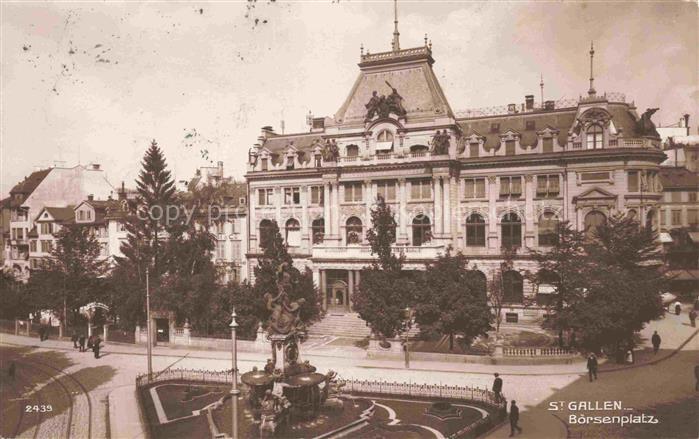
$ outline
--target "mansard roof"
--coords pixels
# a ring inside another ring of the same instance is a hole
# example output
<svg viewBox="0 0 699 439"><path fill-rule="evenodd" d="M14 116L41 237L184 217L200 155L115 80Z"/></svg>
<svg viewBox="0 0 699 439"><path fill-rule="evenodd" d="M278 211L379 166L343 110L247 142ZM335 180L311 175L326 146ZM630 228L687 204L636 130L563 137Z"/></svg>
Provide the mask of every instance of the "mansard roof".
<svg viewBox="0 0 699 439"><path fill-rule="evenodd" d="M490 147L500 145L500 136L510 130L521 134L520 143L525 146L530 146L536 144L538 137L537 132L549 127L559 130L558 139L559 144L564 145L567 141L569 131L574 125L578 109L577 107L570 107L565 109L528 111L520 113L494 116L488 116L459 119L458 123L461 127L465 136L477 133L486 138L485 146ZM631 137L636 136L636 119L627 104L608 103L607 109L617 130L623 129L624 136ZM532 120L535 128L527 130L526 124ZM491 130L492 124L499 124L499 129L495 131Z"/></svg>
<svg viewBox="0 0 699 439"><path fill-rule="evenodd" d="M314 141L321 139L323 133L304 133L300 134L280 135L273 134L265 139L261 147L268 150L272 156L273 163L278 163L283 160L283 156L286 151L287 146L293 142L293 146L298 150L300 161L304 162L310 160L310 154L308 154Z"/></svg>
<svg viewBox="0 0 699 439"><path fill-rule="evenodd" d="M684 167L661 167L659 173L661 183L664 189L674 189L695 190L699 185L699 175L695 172L693 172Z"/></svg>
<svg viewBox="0 0 699 439"><path fill-rule="evenodd" d="M429 46L372 54L362 55L359 75L345 101L335 115L335 123L341 125L362 124L367 114L366 104L370 101L375 90L379 95L390 96L393 87L403 99L402 103L408 119L425 119L439 117L453 117L453 113L442 89L431 67L434 61Z"/></svg>

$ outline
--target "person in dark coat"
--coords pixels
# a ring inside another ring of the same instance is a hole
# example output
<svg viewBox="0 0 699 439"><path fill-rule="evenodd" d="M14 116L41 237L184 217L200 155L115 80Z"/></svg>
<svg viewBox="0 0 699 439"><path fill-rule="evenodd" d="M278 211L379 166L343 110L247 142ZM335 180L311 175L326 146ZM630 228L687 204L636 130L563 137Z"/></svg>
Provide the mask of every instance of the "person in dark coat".
<svg viewBox="0 0 699 439"><path fill-rule="evenodd" d="M92 347L94 355L94 358L99 358L99 354L100 348L101 339L98 335L94 337Z"/></svg>
<svg viewBox="0 0 699 439"><path fill-rule="evenodd" d="M503 382L498 373L494 373L495 378L492 386L492 390L494 393L496 402L500 402L502 397L502 392Z"/></svg>
<svg viewBox="0 0 699 439"><path fill-rule="evenodd" d="M690 323L692 327L696 327L697 311L694 309L692 309L689 313L689 315Z"/></svg>
<svg viewBox="0 0 699 439"><path fill-rule="evenodd" d="M654 353L656 355L658 351L661 343L661 338L657 332L658 331L654 331L654 332L651 339L653 347Z"/></svg>
<svg viewBox="0 0 699 439"><path fill-rule="evenodd" d="M518 433L522 433L522 428L518 426L519 416L519 409L517 405L516 406L516 401L512 400L511 403L509 418L511 427L511 432L510 437L514 436L516 429Z"/></svg>
<svg viewBox="0 0 699 439"><path fill-rule="evenodd" d="M44 333L45 329L43 325L41 325L38 330L40 341L44 341Z"/></svg>
<svg viewBox="0 0 699 439"><path fill-rule="evenodd" d="M84 334L80 334L79 339L79 351L81 352L85 352L86 338Z"/></svg>
<svg viewBox="0 0 699 439"><path fill-rule="evenodd" d="M8 375L10 378L10 379L14 381L15 379L16 370L16 366L14 362L11 362L11 363L8 370Z"/></svg>
<svg viewBox="0 0 699 439"><path fill-rule="evenodd" d="M675 314L679 316L681 313L682 306L681 305L679 301L678 300L675 304Z"/></svg>
<svg viewBox="0 0 699 439"><path fill-rule="evenodd" d="M72 333L71 340L73 343L74 348L79 348L78 342L79 338L76 332L74 330Z"/></svg>
<svg viewBox="0 0 699 439"><path fill-rule="evenodd" d="M696 365L694 369L695 378L696 380L695 387L695 391L699 391L699 365Z"/></svg>
<svg viewBox="0 0 699 439"><path fill-rule="evenodd" d="M587 367L589 374L589 381L592 382L594 376L594 380L598 379L597 378L598 361L594 353L590 353L587 360Z"/></svg>

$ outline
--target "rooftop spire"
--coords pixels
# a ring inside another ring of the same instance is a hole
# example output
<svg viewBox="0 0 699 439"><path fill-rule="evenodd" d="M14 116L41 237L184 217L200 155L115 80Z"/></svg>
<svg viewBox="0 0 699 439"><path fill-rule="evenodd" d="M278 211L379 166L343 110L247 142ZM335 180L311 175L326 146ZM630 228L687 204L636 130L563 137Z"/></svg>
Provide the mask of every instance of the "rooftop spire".
<svg viewBox="0 0 699 439"><path fill-rule="evenodd" d="M399 51L400 49L399 38L398 24L397 11L397 0L394 0L394 28L392 44L392 50L395 51Z"/></svg>
<svg viewBox="0 0 699 439"><path fill-rule="evenodd" d="M540 87L541 93L541 105L543 109L544 97L544 88L543 73L541 73Z"/></svg>
<svg viewBox="0 0 699 439"><path fill-rule="evenodd" d="M590 96L594 96L596 95L596 91L593 84L594 83L593 64L594 52L595 54L594 48L593 41L591 41L591 48L589 53L590 55L590 77L589 79L590 83L590 87L588 91L588 95Z"/></svg>

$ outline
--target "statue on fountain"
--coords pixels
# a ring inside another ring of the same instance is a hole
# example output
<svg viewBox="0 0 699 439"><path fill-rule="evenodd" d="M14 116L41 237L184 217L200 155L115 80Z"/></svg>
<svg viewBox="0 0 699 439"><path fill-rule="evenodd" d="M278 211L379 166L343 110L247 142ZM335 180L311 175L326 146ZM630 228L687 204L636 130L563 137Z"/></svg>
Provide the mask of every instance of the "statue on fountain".
<svg viewBox="0 0 699 439"><path fill-rule="evenodd" d="M304 336L306 332L305 326L301 320L300 315L300 310L306 299L302 298L296 301L291 301L288 296L287 291L291 284L291 277L288 271L288 264L284 263L278 269L277 291L276 297L269 293L264 294L267 309L271 312L268 324L268 330L270 334Z"/></svg>
<svg viewBox="0 0 699 439"><path fill-rule="evenodd" d="M267 390L264 397L260 403L260 437L272 437L278 431L287 425L289 421L289 410L291 406L287 398L280 396L274 394L271 390Z"/></svg>

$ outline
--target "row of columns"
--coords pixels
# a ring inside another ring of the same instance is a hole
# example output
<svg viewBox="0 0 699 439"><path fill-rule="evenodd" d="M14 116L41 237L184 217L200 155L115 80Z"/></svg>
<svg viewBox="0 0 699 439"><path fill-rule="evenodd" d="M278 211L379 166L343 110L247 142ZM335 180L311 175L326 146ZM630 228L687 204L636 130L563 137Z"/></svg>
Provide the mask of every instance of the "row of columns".
<svg viewBox="0 0 699 439"><path fill-rule="evenodd" d="M314 280L319 286L320 288L322 299L322 309L327 310L330 303L328 303L328 292L331 292L332 285L329 282L328 271L323 269L316 269L313 274ZM347 296L344 305L348 311L351 311L353 307L352 297L356 288L359 284L360 280L360 270L345 270L347 275L346 279L342 279L347 283Z"/></svg>

